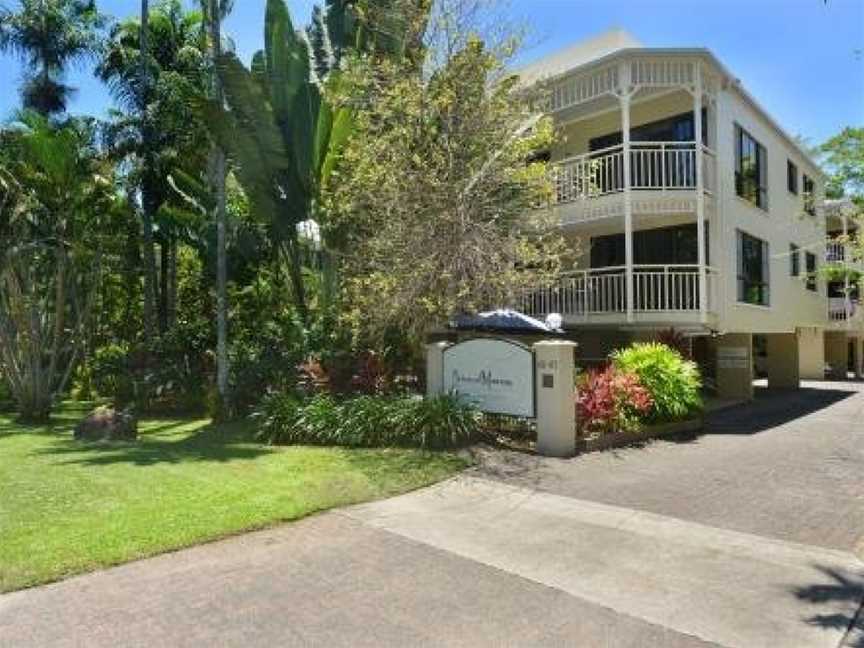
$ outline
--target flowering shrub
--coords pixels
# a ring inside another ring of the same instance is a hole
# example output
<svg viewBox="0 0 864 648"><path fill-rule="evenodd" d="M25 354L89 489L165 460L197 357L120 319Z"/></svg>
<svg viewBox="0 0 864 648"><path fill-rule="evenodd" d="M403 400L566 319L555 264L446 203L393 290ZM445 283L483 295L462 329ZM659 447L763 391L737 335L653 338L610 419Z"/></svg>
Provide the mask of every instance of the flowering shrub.
<svg viewBox="0 0 864 648"><path fill-rule="evenodd" d="M578 382L576 396L577 418L580 431L585 432L605 433L634 430L638 427L641 417L651 410L653 402L649 391L642 386L637 375L619 370L615 366L610 365L602 369L591 370L582 376Z"/></svg>

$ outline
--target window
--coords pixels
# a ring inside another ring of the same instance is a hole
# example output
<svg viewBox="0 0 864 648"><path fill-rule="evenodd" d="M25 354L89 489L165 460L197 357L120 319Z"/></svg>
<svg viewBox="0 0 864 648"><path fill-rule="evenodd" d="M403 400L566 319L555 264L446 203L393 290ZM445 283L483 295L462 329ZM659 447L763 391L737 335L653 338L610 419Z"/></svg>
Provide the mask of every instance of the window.
<svg viewBox="0 0 864 648"><path fill-rule="evenodd" d="M800 276L800 250L798 246L794 244L790 244L790 274L792 277L796 277Z"/></svg>
<svg viewBox="0 0 864 648"><path fill-rule="evenodd" d="M768 206L767 195L767 155L764 147L760 144L746 131L736 125L735 168L736 195L767 211Z"/></svg>
<svg viewBox="0 0 864 648"><path fill-rule="evenodd" d="M738 302L766 306L770 304L769 293L769 255L767 242L740 231L737 234L737 266Z"/></svg>
<svg viewBox="0 0 864 648"><path fill-rule="evenodd" d="M636 231L633 233L634 263L638 265L665 265L669 264L698 265L697 227L694 223L685 225ZM620 266L625 264L625 240L624 233L591 237L590 263L592 268ZM711 263L708 257L709 243L707 226L705 230L706 250L706 263Z"/></svg>
<svg viewBox="0 0 864 648"><path fill-rule="evenodd" d="M815 254L808 251L805 256L806 260L806 270L807 274L806 281L806 287L808 291L818 292L817 278L816 274L817 268L817 258Z"/></svg>
<svg viewBox="0 0 864 648"><path fill-rule="evenodd" d="M691 142L695 140L695 131L693 115L693 111L630 128L631 142ZM589 151L596 151L621 144L623 140L622 132L618 131L593 138L589 142ZM708 132L707 109L702 110L702 134L703 144L708 145Z"/></svg>
<svg viewBox="0 0 864 648"><path fill-rule="evenodd" d="M798 168L791 160L787 160L787 184L789 192L796 195L798 194Z"/></svg>
<svg viewBox="0 0 864 648"><path fill-rule="evenodd" d="M803 173L802 185L804 202L804 211L810 215L816 215L815 202L815 183L810 177Z"/></svg>

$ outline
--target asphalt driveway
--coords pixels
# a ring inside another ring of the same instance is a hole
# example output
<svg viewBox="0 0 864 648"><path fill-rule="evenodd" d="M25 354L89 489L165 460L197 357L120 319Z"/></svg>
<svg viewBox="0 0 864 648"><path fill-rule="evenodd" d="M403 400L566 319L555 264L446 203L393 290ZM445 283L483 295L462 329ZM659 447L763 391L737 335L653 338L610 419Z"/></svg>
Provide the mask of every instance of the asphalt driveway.
<svg viewBox="0 0 864 648"><path fill-rule="evenodd" d="M0 646L239 645L384 646L442 645L693 646L864 646L864 627L855 627L864 593L864 386L851 383L823 383L792 393L763 395L754 404L713 414L703 436L562 461L494 451L484 453L480 465L459 478L416 493L311 518L298 523L150 559L36 589L0 596Z"/></svg>

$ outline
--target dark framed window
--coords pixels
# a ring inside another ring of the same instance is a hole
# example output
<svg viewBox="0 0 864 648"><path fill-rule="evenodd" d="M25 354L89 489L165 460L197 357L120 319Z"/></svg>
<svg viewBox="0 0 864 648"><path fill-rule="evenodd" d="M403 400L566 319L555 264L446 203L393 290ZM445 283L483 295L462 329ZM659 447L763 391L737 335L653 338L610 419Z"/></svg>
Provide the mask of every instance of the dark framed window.
<svg viewBox="0 0 864 648"><path fill-rule="evenodd" d="M787 186L790 193L797 195L798 193L798 168L791 160L787 160Z"/></svg>
<svg viewBox="0 0 864 648"><path fill-rule="evenodd" d="M739 302L764 306L770 306L769 248L767 242L739 230L737 230L737 297Z"/></svg>
<svg viewBox="0 0 864 648"><path fill-rule="evenodd" d="M804 211L811 215L815 215L816 211L815 204L815 182L807 175L803 173L802 185L804 204Z"/></svg>
<svg viewBox="0 0 864 648"><path fill-rule="evenodd" d="M697 227L694 223L684 225L635 231L633 235L634 261L636 265L698 265ZM599 268L625 265L625 238L623 233L591 237L590 259L592 268ZM710 264L709 251L709 228L705 227L706 263Z"/></svg>
<svg viewBox="0 0 864 648"><path fill-rule="evenodd" d="M818 293L817 272L817 259L816 254L810 252L806 252L805 256L806 270L807 274L806 279L806 289Z"/></svg>
<svg viewBox="0 0 864 648"><path fill-rule="evenodd" d="M790 244L790 274L792 277L796 277L800 276L800 250L798 246L794 244Z"/></svg>
<svg viewBox="0 0 864 648"><path fill-rule="evenodd" d="M695 140L695 131L693 115L691 111L653 122L630 128L631 142L691 142ZM623 140L622 132L618 131L593 138L589 142L589 148L592 152L621 144ZM702 115L702 134L703 144L708 145L708 133L707 110L703 108Z"/></svg>
<svg viewBox="0 0 864 648"><path fill-rule="evenodd" d="M767 154L765 148L746 131L736 124L735 131L735 178L737 195L757 206L767 210L768 206L767 179Z"/></svg>

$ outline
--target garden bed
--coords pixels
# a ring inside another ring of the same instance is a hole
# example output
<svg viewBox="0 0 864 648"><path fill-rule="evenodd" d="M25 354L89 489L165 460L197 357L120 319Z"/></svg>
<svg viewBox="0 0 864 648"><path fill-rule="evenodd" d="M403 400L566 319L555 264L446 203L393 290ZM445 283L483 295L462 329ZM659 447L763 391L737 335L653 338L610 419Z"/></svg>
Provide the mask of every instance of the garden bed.
<svg viewBox="0 0 864 648"><path fill-rule="evenodd" d="M702 429L704 422L703 418L699 417L675 422L644 426L636 432L629 431L606 434L593 437L577 439L577 453L595 452L647 442L651 440L684 434L696 433Z"/></svg>

